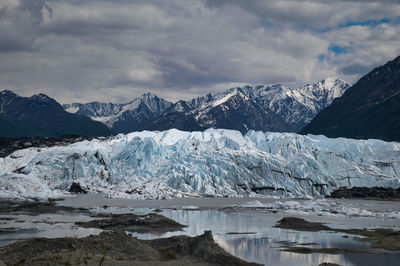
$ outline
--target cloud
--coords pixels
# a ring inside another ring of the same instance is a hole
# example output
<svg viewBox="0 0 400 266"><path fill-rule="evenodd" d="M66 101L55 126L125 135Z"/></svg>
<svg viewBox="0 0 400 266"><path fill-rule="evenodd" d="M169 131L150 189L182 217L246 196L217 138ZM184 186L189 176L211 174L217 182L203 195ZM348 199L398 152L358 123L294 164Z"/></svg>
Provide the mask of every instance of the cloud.
<svg viewBox="0 0 400 266"><path fill-rule="evenodd" d="M37 34L37 26L43 23L45 17L52 18L52 9L46 4L44 0L31 1L29 0L5 0L0 3L0 30L1 34L0 43L0 53L18 52L19 51L36 52L39 47L39 42Z"/></svg>
<svg viewBox="0 0 400 266"><path fill-rule="evenodd" d="M342 67L340 71L344 74L347 75L352 75L365 74L372 70L371 66L368 66L355 63L356 64L350 64L343 67Z"/></svg>
<svg viewBox="0 0 400 266"><path fill-rule="evenodd" d="M385 1L364 0L354 1L334 0L330 1L320 0L283 0L279 1L269 0L256 0L252 1L242 0L206 0L207 5L211 7L220 8L227 5L236 5L245 10L252 13L261 18L274 23L289 25L295 27L299 25L311 28L317 28L325 29L347 23L350 21L357 22L362 22L368 20L379 20L383 17L398 17L400 13L400 6L398 2L389 0Z"/></svg>
<svg viewBox="0 0 400 266"><path fill-rule="evenodd" d="M34 0L36 1L28 0L19 0L20 4L19 9L22 11L26 11L29 13L31 21L36 24L40 24L43 22L44 18L43 11L47 11L50 18L51 20L53 11L45 2L45 0Z"/></svg>
<svg viewBox="0 0 400 266"><path fill-rule="evenodd" d="M5 0L0 3L0 87L12 89L23 95L43 92L63 102L78 101L127 101L147 91L151 91L170 100L187 99L195 96L228 88L236 84L247 84L284 83L295 86L318 81L329 76L339 76L350 82L355 81L367 67L374 67L400 54L400 34L396 16L400 13L399 4L388 1L283 1L260 0L250 1L165 0L161 1L151 0L86 0L48 0Z"/></svg>

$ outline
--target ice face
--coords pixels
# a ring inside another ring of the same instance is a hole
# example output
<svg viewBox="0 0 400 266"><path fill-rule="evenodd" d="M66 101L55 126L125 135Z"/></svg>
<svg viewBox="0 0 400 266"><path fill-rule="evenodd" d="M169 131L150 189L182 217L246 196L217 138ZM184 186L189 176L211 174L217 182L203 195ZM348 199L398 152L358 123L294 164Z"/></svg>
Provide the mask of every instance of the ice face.
<svg viewBox="0 0 400 266"><path fill-rule="evenodd" d="M33 148L17 151L7 157L0 160L0 197L34 197L43 198L56 196L68 190L72 182L78 182L84 187L94 192L102 192L112 196L139 198L165 198L188 195L212 196L255 196L264 195L288 197L318 197L328 194L334 189L340 187L365 186L381 186L396 187L400 186L400 143L375 140L330 139L323 136L304 136L291 133L268 133L250 131L244 136L238 131L219 129L210 129L203 132L186 132L173 129L160 132L143 131L117 135L114 139L85 141L65 146L37 149Z"/></svg>

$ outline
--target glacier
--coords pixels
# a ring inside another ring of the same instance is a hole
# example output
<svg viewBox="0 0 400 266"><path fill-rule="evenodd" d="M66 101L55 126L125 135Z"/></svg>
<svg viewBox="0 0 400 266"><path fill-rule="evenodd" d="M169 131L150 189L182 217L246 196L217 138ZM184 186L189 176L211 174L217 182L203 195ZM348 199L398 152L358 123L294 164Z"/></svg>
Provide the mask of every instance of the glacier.
<svg viewBox="0 0 400 266"><path fill-rule="evenodd" d="M209 129L202 132L188 132L171 129L164 131L145 131L122 134L103 140L96 139L67 145L44 148L30 148L16 151L5 158L0 158L0 198L29 198L42 199L65 196L72 182L78 182L90 192L103 193L110 197L121 197L141 199L164 199L174 197L198 196L235 197L247 196L254 197L282 197L321 198L339 187L368 186L400 187L400 143L377 140L358 140L311 135L306 136L290 133L257 132L251 130L243 136L239 131L220 129Z"/></svg>

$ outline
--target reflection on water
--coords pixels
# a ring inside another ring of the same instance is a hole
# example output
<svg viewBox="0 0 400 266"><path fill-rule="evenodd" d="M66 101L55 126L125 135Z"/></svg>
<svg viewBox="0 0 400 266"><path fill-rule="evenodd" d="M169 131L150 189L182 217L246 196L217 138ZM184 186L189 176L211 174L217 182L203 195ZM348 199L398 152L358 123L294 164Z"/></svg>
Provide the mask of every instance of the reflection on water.
<svg viewBox="0 0 400 266"><path fill-rule="evenodd" d="M323 262L334 262L343 265L354 265L352 264L345 263L345 258L341 255L319 254L302 254L287 252L279 252L279 245L276 245L273 240L262 238L258 239L240 238L238 239L220 239L217 241L220 246L230 253L243 259L261 263L268 265L317 265Z"/></svg>
<svg viewBox="0 0 400 266"><path fill-rule="evenodd" d="M206 230L212 230L216 242L228 252L245 260L261 263L268 265L317 265L323 262L330 262L348 266L357 265L399 265L400 255L377 254L343 254L337 255L317 253L311 254L302 254L280 251L280 248L303 243L318 248L341 248L364 249L370 247L369 243L362 242L354 240L351 235L349 238L343 238L341 233L325 232L302 232L271 227L283 216L258 214L253 212L237 212L227 213L214 210L198 211L176 210L164 210L162 214L183 224L188 225L184 230L185 234L193 236L201 234ZM140 238L149 239L161 236L158 235L145 234L133 234ZM172 232L161 235L163 237L181 234L183 232ZM232 232L257 232L254 234L226 234ZM376 263L383 260L384 264Z"/></svg>
<svg viewBox="0 0 400 266"><path fill-rule="evenodd" d="M400 258L398 254L366 254L355 253L351 253L347 254L344 254L345 259L353 264L348 264L350 265L363 265L370 266L383 265L381 266L391 265L395 266L396 265L400 265Z"/></svg>
<svg viewBox="0 0 400 266"><path fill-rule="evenodd" d="M336 248L363 249L369 248L371 244L354 240L351 235L347 238L342 238L344 234L331 232L303 232L274 228L275 223L284 216L280 214L272 214L252 212L224 212L216 210L180 210L164 209L161 214L188 226L183 231L160 234L142 234L134 233L133 235L143 239L148 239L186 234L191 236L200 235L206 230L212 230L215 241L228 252L247 261L251 261L269 265L308 265L317 265L323 262L331 262L346 266L367 265L399 265L400 255L380 254L359 254L355 253L335 255L318 253L312 254L300 254L280 251L283 248L303 244L309 247L320 248ZM12 233L0 234L0 245L4 245L16 239L38 237L86 236L92 234L97 234L102 230L79 228L74 225L74 221L84 221L94 219L85 215L73 215L75 216L51 214L34 216L20 215L16 216L19 221L5 221L1 228L17 228L21 230ZM132 206L120 207L115 206L106 209L97 207L95 211L125 213L129 212L140 213L147 213L153 210L149 208L132 208ZM357 226L353 225L347 225L352 228ZM312 220L310 216L307 220Z"/></svg>

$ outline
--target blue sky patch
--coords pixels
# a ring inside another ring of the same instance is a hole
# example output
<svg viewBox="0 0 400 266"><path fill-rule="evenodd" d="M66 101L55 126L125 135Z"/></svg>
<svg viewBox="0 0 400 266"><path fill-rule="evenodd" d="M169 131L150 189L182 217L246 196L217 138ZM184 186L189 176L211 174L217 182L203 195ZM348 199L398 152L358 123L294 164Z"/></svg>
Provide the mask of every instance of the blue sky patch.
<svg viewBox="0 0 400 266"><path fill-rule="evenodd" d="M370 20L358 22L351 22L351 21L344 24L339 25L339 28L344 28L354 26L376 26L382 24L387 24L392 22L392 20L388 18L383 18L379 20Z"/></svg>
<svg viewBox="0 0 400 266"><path fill-rule="evenodd" d="M331 44L328 49L336 55L341 54L345 54L350 52L351 50L351 48L350 47L335 45Z"/></svg>
<svg viewBox="0 0 400 266"><path fill-rule="evenodd" d="M260 25L264 27L270 27L274 25L274 24L267 20L263 19L261 20L259 20Z"/></svg>
<svg viewBox="0 0 400 266"><path fill-rule="evenodd" d="M383 24L390 24L399 25L400 23L400 16L396 16L398 17L390 18L383 18L379 20L375 20L357 21L349 21L345 23L341 24L340 23L337 27L327 28L321 30L318 32L328 32L335 29L341 28L345 28L355 26L365 26L374 27Z"/></svg>

